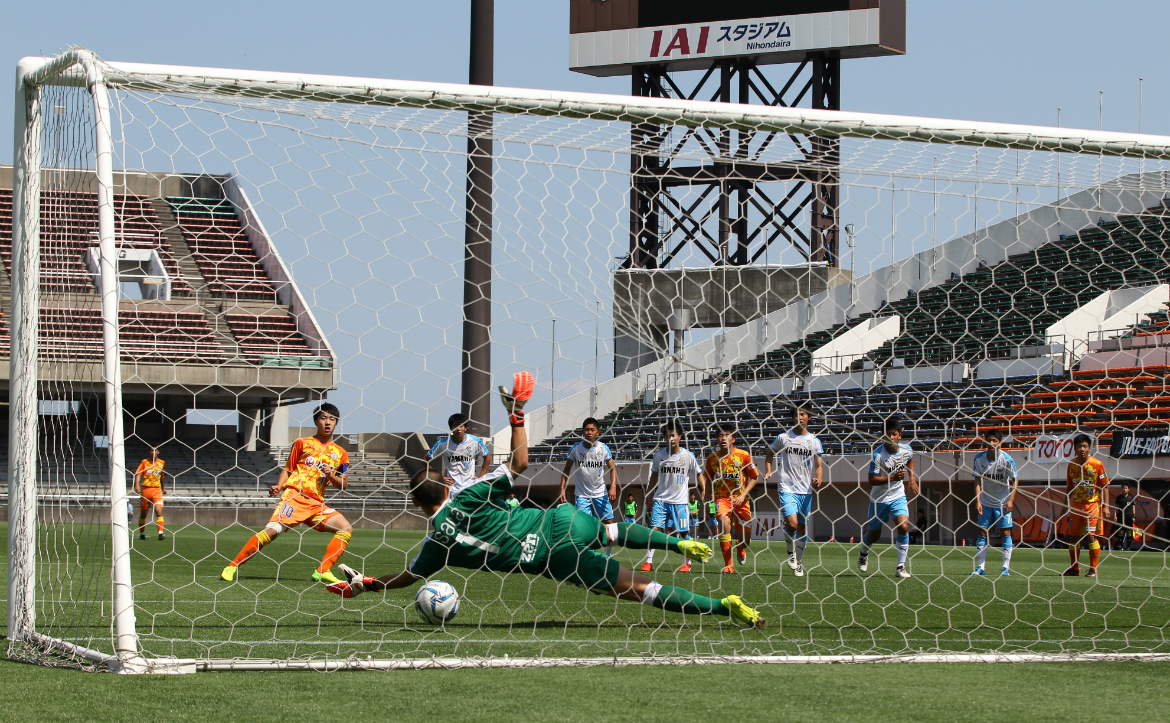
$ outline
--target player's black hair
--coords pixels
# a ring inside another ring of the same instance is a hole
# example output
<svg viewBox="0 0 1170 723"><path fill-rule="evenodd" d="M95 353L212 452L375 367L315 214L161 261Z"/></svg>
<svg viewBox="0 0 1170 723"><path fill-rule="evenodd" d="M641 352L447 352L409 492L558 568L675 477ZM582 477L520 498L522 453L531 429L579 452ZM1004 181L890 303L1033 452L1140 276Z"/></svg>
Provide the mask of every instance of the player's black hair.
<svg viewBox="0 0 1170 723"><path fill-rule="evenodd" d="M731 422L722 422L717 425L717 429L723 433L729 433L735 436L737 432L735 424Z"/></svg>
<svg viewBox="0 0 1170 723"><path fill-rule="evenodd" d="M581 424L581 428L582 430L587 426L591 424L596 427L600 430L601 428L600 424L595 418L591 417L586 417Z"/></svg>
<svg viewBox="0 0 1170 723"><path fill-rule="evenodd" d="M313 413L313 417L314 423L321 414L327 414L337 419L340 419L340 411L335 405L326 402L319 405Z"/></svg>
<svg viewBox="0 0 1170 723"><path fill-rule="evenodd" d="M999 429L994 428L990 429L984 430L983 435L985 437L992 437L998 440L1002 440L1003 436L1002 431Z"/></svg>
<svg viewBox="0 0 1170 723"><path fill-rule="evenodd" d="M791 418L795 420L800 412L804 412L808 414L810 418L815 416L815 411L810 406L798 404L793 406L790 411Z"/></svg>
<svg viewBox="0 0 1170 723"><path fill-rule="evenodd" d="M447 492L447 486L443 483L441 473L428 467L417 472L412 478L410 494L417 504L430 507L435 507L442 504Z"/></svg>
<svg viewBox="0 0 1170 723"><path fill-rule="evenodd" d="M1074 448L1079 445L1083 442L1092 445L1092 439L1088 435L1081 433L1083 434L1078 434L1073 438L1073 442Z"/></svg>
<svg viewBox="0 0 1170 723"><path fill-rule="evenodd" d="M671 419L666 422L662 428L662 433L665 434L671 431L677 432L681 436L686 435L681 420L675 419Z"/></svg>
<svg viewBox="0 0 1170 723"><path fill-rule="evenodd" d="M454 413L448 419L448 429L452 431L458 427L466 424L469 420L468 416L462 413Z"/></svg>
<svg viewBox="0 0 1170 723"><path fill-rule="evenodd" d="M902 432L901 420L900 417L894 416L886 419L884 426L884 432Z"/></svg>

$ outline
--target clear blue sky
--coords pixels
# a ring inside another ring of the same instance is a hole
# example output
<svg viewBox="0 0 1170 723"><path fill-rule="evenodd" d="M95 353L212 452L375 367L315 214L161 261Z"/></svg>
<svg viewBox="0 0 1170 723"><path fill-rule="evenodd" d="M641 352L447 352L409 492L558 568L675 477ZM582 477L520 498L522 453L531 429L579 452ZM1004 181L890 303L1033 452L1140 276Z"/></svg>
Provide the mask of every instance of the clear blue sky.
<svg viewBox="0 0 1170 723"><path fill-rule="evenodd" d="M847 61L843 66L842 105L852 110L1052 125L1061 106L1066 127L1098 127L1098 91L1105 91L1105 128L1128 131L1137 130L1138 77L1145 77L1145 131L1170 135L1170 76L1165 56L1165 29L1170 26L1170 3L1153 0L967 0L908 0L908 53L904 57ZM467 80L468 1L460 0L341 2L210 0L194 4L152 0L109 0L101 4L59 0L50 5L6 0L1 5L6 38L2 62L11 70L22 55L55 54L71 44L85 45L106 59L456 82ZM628 79L597 79L567 70L568 1L564 0L496 0L496 81L498 85L619 93L628 92ZM11 138L12 74L8 71L0 99L0 135ZM0 159L10 163L11 145L3 142Z"/></svg>
<svg viewBox="0 0 1170 723"><path fill-rule="evenodd" d="M1170 135L1170 83L1163 49L1170 4L1143 0L1120 0L1107 4L1082 0L978 1L909 0L908 55L843 63L842 105L849 110L1051 125L1060 106L1065 127L1098 128L1099 91L1104 91L1104 128L1122 131L1138 130L1138 77L1145 77L1144 131ZM2 49L9 69L0 98L0 136L11 138L13 67L22 55L54 55L71 45L84 45L109 60L458 82L467 81L468 1L430 0L423 2L262 2L209 0L199 4L109 0L96 12L94 4L60 0L50 7L7 0L0 8L8 39ZM564 0L497 0L496 81L498 85L618 93L629 92L628 78L597 79L567 70L568 1ZM559 391L578 389L593 378L591 300L576 323L574 348L561 347L562 358L589 361L556 369ZM370 372L344 373L343 387L370 378L398 385L397 368L387 371L374 362L391 360L379 352L369 359ZM547 359L547 309L531 347L516 348L530 365L533 355ZM454 399L438 415L422 412L428 427L438 429ZM362 401L366 406L386 395L369 386ZM0 162L11 163L12 144L0 142ZM605 296L606 278L587 290ZM347 344L344 333L330 334L335 344ZM294 267L299 283L312 277ZM387 422L387 428L402 429L401 420ZM558 325L558 339L571 332ZM449 378L445 365L438 376Z"/></svg>

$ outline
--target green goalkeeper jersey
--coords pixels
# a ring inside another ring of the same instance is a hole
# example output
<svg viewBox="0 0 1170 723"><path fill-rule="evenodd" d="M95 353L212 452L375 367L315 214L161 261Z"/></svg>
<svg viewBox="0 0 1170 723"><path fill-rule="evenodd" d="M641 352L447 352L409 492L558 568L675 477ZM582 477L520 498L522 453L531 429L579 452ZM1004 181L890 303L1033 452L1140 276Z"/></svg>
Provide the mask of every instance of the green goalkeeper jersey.
<svg viewBox="0 0 1170 723"><path fill-rule="evenodd" d="M476 480L453 499L449 499L429 520L431 531L423 541L421 549L408 568L415 577L427 578L447 566L508 572L520 571L538 573L542 570L550 548L548 544L551 516L543 510L509 506L501 499L513 486L512 473L506 465L500 465L495 471Z"/></svg>

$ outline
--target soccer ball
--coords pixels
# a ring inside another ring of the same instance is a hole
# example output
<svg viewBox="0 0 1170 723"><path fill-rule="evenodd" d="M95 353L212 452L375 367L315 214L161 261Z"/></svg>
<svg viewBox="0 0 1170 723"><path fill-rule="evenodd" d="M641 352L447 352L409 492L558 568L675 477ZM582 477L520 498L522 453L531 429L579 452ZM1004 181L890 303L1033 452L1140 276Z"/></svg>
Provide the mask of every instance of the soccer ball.
<svg viewBox="0 0 1170 723"><path fill-rule="evenodd" d="M431 624L439 625L449 621L455 617L459 607L459 595L453 586L448 583L436 580L426 583L417 593L415 599L415 608L424 621Z"/></svg>

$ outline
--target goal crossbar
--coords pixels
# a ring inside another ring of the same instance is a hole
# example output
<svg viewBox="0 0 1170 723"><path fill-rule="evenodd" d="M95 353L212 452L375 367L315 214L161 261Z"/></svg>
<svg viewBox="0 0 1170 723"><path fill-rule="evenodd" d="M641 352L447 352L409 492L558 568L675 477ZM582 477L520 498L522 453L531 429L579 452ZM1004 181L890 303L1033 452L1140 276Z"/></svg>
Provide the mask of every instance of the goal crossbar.
<svg viewBox="0 0 1170 723"><path fill-rule="evenodd" d="M479 111L565 117L587 117L594 120L805 134L817 136L928 142L1028 150L1061 151L1147 159L1170 159L1170 137L1148 134L1136 134L962 120L643 97L323 75L101 61L79 71L74 66L93 54L77 49L53 59L25 58L20 62L18 74L26 84L91 85L99 80L109 87L148 92L188 92L206 95Z"/></svg>

